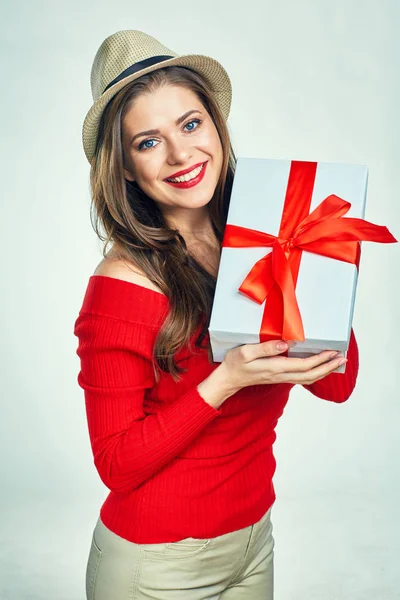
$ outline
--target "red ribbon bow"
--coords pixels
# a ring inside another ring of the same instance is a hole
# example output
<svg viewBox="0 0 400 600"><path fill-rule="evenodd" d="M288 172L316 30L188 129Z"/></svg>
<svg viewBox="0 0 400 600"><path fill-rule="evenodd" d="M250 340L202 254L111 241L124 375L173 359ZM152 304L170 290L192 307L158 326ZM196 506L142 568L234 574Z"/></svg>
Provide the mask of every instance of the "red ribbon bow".
<svg viewBox="0 0 400 600"><path fill-rule="evenodd" d="M309 213L316 172L317 163L296 161L292 160L280 229L277 237L260 231L228 224L226 225L222 247L271 247L272 251L256 262L240 286L239 291L261 305L268 297L264 310L260 333L260 340L277 339L305 341L304 330L295 292L302 251L307 251L353 264L358 268L360 255L360 241L371 241L383 243L398 242L385 226L379 226L358 218L341 218L351 207L350 203L333 194L324 199L315 210Z"/></svg>

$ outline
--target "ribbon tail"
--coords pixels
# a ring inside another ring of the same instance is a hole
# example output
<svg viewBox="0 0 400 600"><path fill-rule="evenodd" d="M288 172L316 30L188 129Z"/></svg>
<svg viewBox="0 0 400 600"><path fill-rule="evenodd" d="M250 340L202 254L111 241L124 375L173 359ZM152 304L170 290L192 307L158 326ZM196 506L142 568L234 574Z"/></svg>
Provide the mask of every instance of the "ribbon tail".
<svg viewBox="0 0 400 600"><path fill-rule="evenodd" d="M273 254L273 276L279 287L282 295L283 311L283 319L282 338L286 340L305 341L304 329L300 312L295 292L295 287L289 263L280 245L275 244Z"/></svg>
<svg viewBox="0 0 400 600"><path fill-rule="evenodd" d="M255 302L262 304L270 292L274 284L272 272L272 266L271 253L269 253L264 257L256 262L244 280L239 288L239 291Z"/></svg>
<svg viewBox="0 0 400 600"><path fill-rule="evenodd" d="M315 223L296 237L295 242L296 246L302 250L322 255L331 258L358 265L360 254L360 241L368 241L380 243L393 243L397 241L387 228L387 227L374 224L361 219L345 217L347 218L333 218L329 220Z"/></svg>
<svg viewBox="0 0 400 600"><path fill-rule="evenodd" d="M260 342L272 340L282 339L283 323L283 306L281 290L275 282L268 296L264 308L260 330Z"/></svg>

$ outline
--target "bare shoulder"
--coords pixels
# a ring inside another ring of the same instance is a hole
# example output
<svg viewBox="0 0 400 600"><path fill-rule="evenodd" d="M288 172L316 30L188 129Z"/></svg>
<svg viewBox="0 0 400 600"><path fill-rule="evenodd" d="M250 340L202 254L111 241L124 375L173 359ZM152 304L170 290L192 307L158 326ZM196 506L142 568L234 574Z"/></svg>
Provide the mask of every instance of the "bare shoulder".
<svg viewBox="0 0 400 600"><path fill-rule="evenodd" d="M94 271L93 275L100 275L124 280L153 290L163 294L162 290L150 280L136 264L127 262L120 259L113 258L111 257L103 258Z"/></svg>

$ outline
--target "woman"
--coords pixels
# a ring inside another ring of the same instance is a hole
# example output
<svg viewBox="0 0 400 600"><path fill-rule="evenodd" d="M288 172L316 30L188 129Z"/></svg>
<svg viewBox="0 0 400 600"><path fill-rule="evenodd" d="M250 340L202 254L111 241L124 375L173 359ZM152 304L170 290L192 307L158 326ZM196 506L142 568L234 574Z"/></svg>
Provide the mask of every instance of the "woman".
<svg viewBox="0 0 400 600"><path fill-rule="evenodd" d="M281 339L230 349L222 363L213 363L207 333L235 165L226 122L231 102L231 85L225 70L210 57L178 56L155 39L139 31L119 31L105 40L96 54L91 75L94 104L84 121L83 138L85 153L91 165L91 189L97 218L96 231L103 241L114 243L90 278L75 328L81 365L78 382L84 390L91 447L99 476L109 489L94 530L86 572L86 598L98 600L129 599L189 600L236 599L269 600L273 598L273 547L271 511L275 496L272 478L276 467L272 449L276 426L294 384L301 384L322 399L343 403L355 387L358 365L357 343L352 331L345 375L332 373L345 359L337 353L325 352L303 360L284 356L289 344Z"/></svg>

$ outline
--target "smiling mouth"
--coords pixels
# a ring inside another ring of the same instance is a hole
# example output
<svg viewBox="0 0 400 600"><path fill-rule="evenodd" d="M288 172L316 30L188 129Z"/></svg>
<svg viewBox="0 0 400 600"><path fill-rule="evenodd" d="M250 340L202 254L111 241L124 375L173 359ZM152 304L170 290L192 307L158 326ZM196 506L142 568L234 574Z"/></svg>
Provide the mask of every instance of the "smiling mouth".
<svg viewBox="0 0 400 600"><path fill-rule="evenodd" d="M170 185L176 188L185 189L190 188L196 185L201 182L204 176L207 167L208 161L207 161L200 166L194 169L190 172L181 177L169 179L169 178L163 180Z"/></svg>
<svg viewBox="0 0 400 600"><path fill-rule="evenodd" d="M202 170L207 161L196 167L189 172L185 173L185 174L178 177L175 177L167 178L164 180L170 182L175 183L181 183L192 180L193 179L198 176L198 175Z"/></svg>

